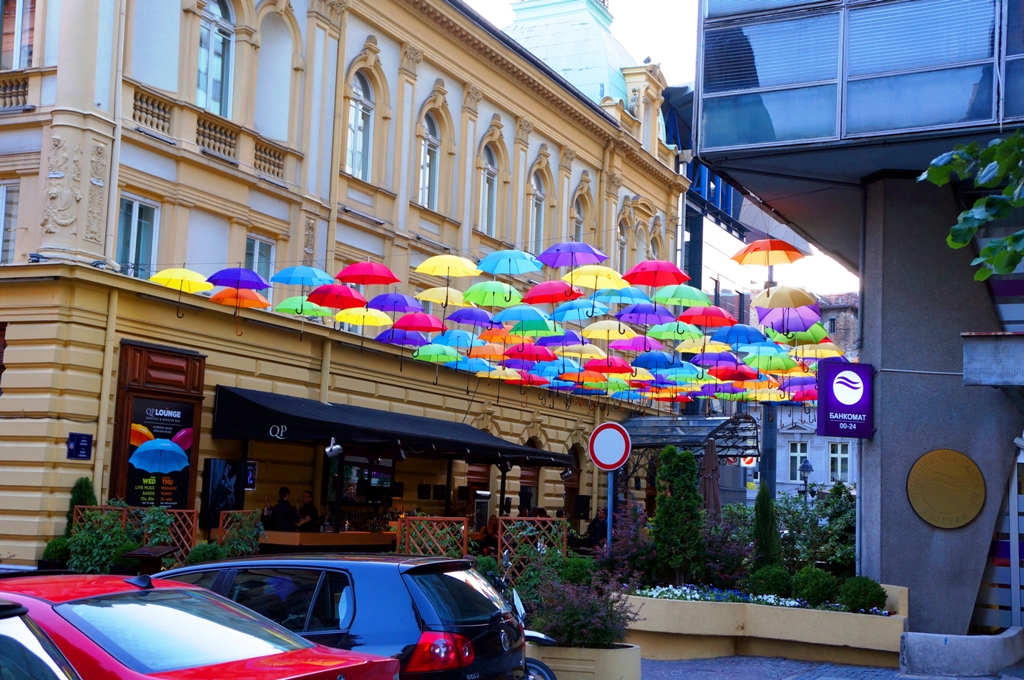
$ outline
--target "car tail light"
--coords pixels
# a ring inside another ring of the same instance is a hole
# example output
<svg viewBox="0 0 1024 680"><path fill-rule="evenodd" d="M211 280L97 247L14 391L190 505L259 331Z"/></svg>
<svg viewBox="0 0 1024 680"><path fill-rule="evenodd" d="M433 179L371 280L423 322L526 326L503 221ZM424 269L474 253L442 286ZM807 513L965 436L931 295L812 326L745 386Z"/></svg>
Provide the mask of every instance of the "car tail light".
<svg viewBox="0 0 1024 680"><path fill-rule="evenodd" d="M405 672L427 672L453 670L469 666L475 658L475 651L471 640L461 635L448 633L424 631L405 667Z"/></svg>

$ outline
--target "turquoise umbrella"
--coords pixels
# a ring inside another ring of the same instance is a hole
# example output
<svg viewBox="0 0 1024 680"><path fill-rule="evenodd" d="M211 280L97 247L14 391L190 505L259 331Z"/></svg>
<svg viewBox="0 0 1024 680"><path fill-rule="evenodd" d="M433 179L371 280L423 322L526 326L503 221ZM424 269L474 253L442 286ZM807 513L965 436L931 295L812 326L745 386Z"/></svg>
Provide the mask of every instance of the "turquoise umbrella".
<svg viewBox="0 0 1024 680"><path fill-rule="evenodd" d="M528 273L541 271L543 264L532 255L520 250L501 250L486 255L477 265L479 270L495 275L520 275Z"/></svg>
<svg viewBox="0 0 1024 680"><path fill-rule="evenodd" d="M129 463L141 471L153 474L165 474L179 471L189 466L189 457L178 444L168 439L154 439L145 442L138 447L129 459Z"/></svg>
<svg viewBox="0 0 1024 680"><path fill-rule="evenodd" d="M325 271L314 267L301 265L283 269L274 275L270 280L274 283L278 283L288 285L313 286L328 285L334 283L334 278Z"/></svg>

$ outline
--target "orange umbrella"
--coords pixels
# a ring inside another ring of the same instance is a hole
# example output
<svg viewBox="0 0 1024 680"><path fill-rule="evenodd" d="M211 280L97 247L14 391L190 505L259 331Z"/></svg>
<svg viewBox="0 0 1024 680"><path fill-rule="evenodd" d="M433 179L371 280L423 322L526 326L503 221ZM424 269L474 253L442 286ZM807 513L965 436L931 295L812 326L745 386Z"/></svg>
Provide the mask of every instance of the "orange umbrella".
<svg viewBox="0 0 1024 680"><path fill-rule="evenodd" d="M483 345L471 347L468 353L468 358L474 358L497 361L501 361L505 358L503 349L496 344L488 343Z"/></svg>
<svg viewBox="0 0 1024 680"><path fill-rule="evenodd" d="M781 264L791 264L805 256L798 249L786 242L778 239L759 239L748 244L731 258L742 265L770 266Z"/></svg>
<svg viewBox="0 0 1024 680"><path fill-rule="evenodd" d="M559 379L580 383L604 383L608 382L608 376L604 374L589 370L577 372L571 372L560 375Z"/></svg>
<svg viewBox="0 0 1024 680"><path fill-rule="evenodd" d="M496 327L485 331L478 336L480 340L487 342L503 342L507 345L526 343L532 343L535 339L524 336L511 334L508 328L500 327Z"/></svg>
<svg viewBox="0 0 1024 680"><path fill-rule="evenodd" d="M226 288L210 297L211 301L227 306L233 306L237 309L244 308L265 308L270 306L270 302L256 290L246 289Z"/></svg>

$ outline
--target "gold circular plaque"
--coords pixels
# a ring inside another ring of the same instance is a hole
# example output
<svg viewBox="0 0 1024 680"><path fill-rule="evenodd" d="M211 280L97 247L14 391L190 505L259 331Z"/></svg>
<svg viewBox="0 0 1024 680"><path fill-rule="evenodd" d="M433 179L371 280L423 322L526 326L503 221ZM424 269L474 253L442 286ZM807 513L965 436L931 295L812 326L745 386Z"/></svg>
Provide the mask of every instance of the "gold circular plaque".
<svg viewBox="0 0 1024 680"><path fill-rule="evenodd" d="M916 512L923 520L939 528L954 529L970 523L981 511L985 498L985 483L980 469L968 456L955 450L939 449L926 453L917 460L911 469L907 482L907 490L909 501Z"/></svg>

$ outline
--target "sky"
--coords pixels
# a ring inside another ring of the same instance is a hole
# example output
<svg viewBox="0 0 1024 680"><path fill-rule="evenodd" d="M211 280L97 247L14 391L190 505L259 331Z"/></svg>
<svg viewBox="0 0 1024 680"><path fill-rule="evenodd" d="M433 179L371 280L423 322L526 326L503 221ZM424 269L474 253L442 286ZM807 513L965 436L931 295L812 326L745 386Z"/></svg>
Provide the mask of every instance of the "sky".
<svg viewBox="0 0 1024 680"><path fill-rule="evenodd" d="M609 9L614 18L612 32L639 64L648 56L655 63L659 63L669 85L693 84L695 70L698 9L696 0L609 0ZM814 249L813 254L791 265L775 267L774 278L779 283L802 288L820 295L859 291L858 278L834 260ZM768 271L764 268L744 267L728 259L744 245L722 229L712 227L705 230L705 267L720 272L722 288L740 291L761 290ZM508 27L514 17L509 0L465 0L470 6L500 28ZM661 30L663 26L675 27L670 30Z"/></svg>

